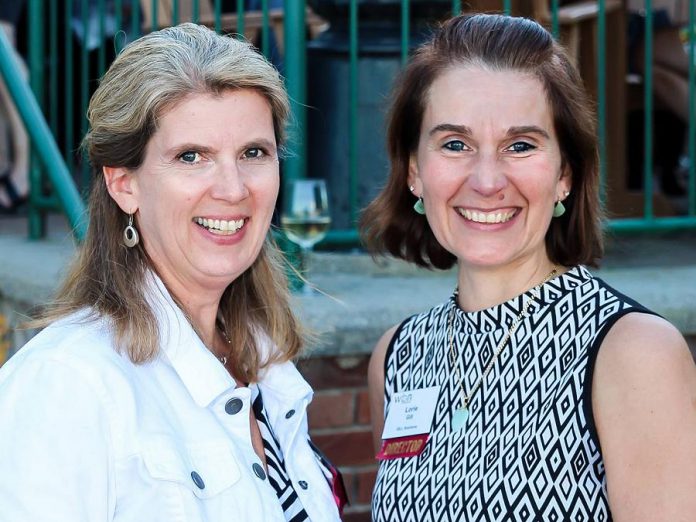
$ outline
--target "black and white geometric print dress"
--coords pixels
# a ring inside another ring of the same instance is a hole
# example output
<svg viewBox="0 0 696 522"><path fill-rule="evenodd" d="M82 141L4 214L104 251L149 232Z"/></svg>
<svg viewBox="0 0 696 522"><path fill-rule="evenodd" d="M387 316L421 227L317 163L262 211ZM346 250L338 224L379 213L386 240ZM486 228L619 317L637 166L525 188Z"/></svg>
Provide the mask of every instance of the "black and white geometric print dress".
<svg viewBox="0 0 696 522"><path fill-rule="evenodd" d="M469 417L463 430L452 432L451 413L462 404L458 377L449 360L448 317L453 312L454 345L467 393L474 387L504 335L532 295L531 291L491 308L467 314L458 307L454 296L446 303L406 320L397 330L388 349L385 362L385 414L389 409L391 395L398 392L435 386L440 388L429 439L420 456L381 461L372 500L373 522L516 521L611 521L606 488L605 472L591 408L591 387L594 362L600 345L610 327L628 311L648 311L590 274L584 267L575 267L545 284L484 381L471 400Z"/></svg>

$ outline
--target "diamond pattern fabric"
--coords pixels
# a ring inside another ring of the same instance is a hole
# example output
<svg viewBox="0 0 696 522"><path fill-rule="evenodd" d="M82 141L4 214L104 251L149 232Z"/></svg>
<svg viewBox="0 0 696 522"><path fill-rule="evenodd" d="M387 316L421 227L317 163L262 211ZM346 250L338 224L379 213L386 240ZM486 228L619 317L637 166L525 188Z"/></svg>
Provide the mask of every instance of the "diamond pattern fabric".
<svg viewBox="0 0 696 522"><path fill-rule="evenodd" d="M385 360L385 413L389 408L393 393L439 385L440 391L428 441L421 455L381 462L371 504L374 522L514 521L611 521L606 488L605 473L591 409L591 374L596 354L607 331L620 317L632 311L648 312L642 307L578 266L545 284L482 385L470 402L470 415L463 430L452 430L452 412L462 404L457 374L448 359L448 314L454 313L454 345L467 392L476 384L503 336L531 296L530 291L507 302L485 310L467 314L456 305L456 294L443 304L406 320L394 335Z"/></svg>

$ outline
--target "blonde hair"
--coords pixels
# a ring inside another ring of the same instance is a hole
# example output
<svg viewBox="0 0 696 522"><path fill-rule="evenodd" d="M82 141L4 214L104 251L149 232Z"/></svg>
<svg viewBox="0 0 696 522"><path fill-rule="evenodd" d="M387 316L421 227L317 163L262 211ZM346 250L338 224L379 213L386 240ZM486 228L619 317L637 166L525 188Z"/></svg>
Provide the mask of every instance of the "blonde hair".
<svg viewBox="0 0 696 522"><path fill-rule="evenodd" d="M156 131L159 117L190 94L218 94L231 89L253 89L265 97L271 107L276 141L281 147L285 138L284 130L289 114L289 102L280 76L270 63L248 43L218 34L204 27L188 23L148 34L125 47L106 73L90 102L88 113L90 129L82 141L95 175L89 201L90 221L86 238L55 301L35 324L43 325L87 307L111 321L118 350L125 350L135 364L152 360L159 352L159 327L144 294L146 273L155 269L141 244L133 248L124 247L121 239L127 218L108 193L102 171L104 166L137 169L142 163L147 143ZM237 378L247 382L255 382L260 368L277 361L288 360L297 355L302 344L298 323L289 306L288 287L280 255L271 239L267 238L258 257L249 269L228 286L220 300L218 316L233 347L229 360ZM264 331L280 349L261 361L256 332Z"/></svg>

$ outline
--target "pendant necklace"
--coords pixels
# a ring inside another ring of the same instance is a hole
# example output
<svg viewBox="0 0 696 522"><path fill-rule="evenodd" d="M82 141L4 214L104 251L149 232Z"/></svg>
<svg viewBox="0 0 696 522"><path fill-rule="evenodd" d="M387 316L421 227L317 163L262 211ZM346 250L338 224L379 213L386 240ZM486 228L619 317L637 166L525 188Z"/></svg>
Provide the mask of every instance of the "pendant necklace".
<svg viewBox="0 0 696 522"><path fill-rule="evenodd" d="M453 432L464 428L469 416L469 405L473 396L480 387L494 365L510 338L526 315L533 300L539 299L539 294L540 288L557 274L557 269L555 266L541 283L531 289L531 295L524 305L521 311L514 320L507 332L496 348L492 357L478 380L467 395L465 391L463 379L457 360L457 358L454 348L454 337L453 322L456 304L457 303L453 303L448 318L448 329L450 364L455 370L459 384L462 401L460 407L455 409L453 413L451 423Z"/></svg>
<svg viewBox="0 0 696 522"><path fill-rule="evenodd" d="M221 328L219 328L219 330L223 338L227 344L230 348L229 349L227 355L223 355L221 356L215 355L216 357L220 362L223 366L226 366L228 360L228 356L231 351L231 346L232 342L231 341L228 337L225 331Z"/></svg>

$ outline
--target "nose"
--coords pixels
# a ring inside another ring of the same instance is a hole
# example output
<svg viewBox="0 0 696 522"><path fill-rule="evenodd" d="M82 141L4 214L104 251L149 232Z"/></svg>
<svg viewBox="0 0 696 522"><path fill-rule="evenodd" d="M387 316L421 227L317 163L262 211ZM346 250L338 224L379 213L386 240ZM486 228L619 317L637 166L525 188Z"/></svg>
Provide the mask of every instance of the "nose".
<svg viewBox="0 0 696 522"><path fill-rule="evenodd" d="M483 196L488 197L495 195L508 186L508 179L505 173L505 165L500 159L496 151L479 151L471 167L471 173L469 177L469 183L472 189Z"/></svg>
<svg viewBox="0 0 696 522"><path fill-rule="evenodd" d="M233 202L238 202L248 197L249 193L242 170L238 165L236 161L233 160L220 164L215 174L215 178L211 188L211 193L214 198L226 200Z"/></svg>

